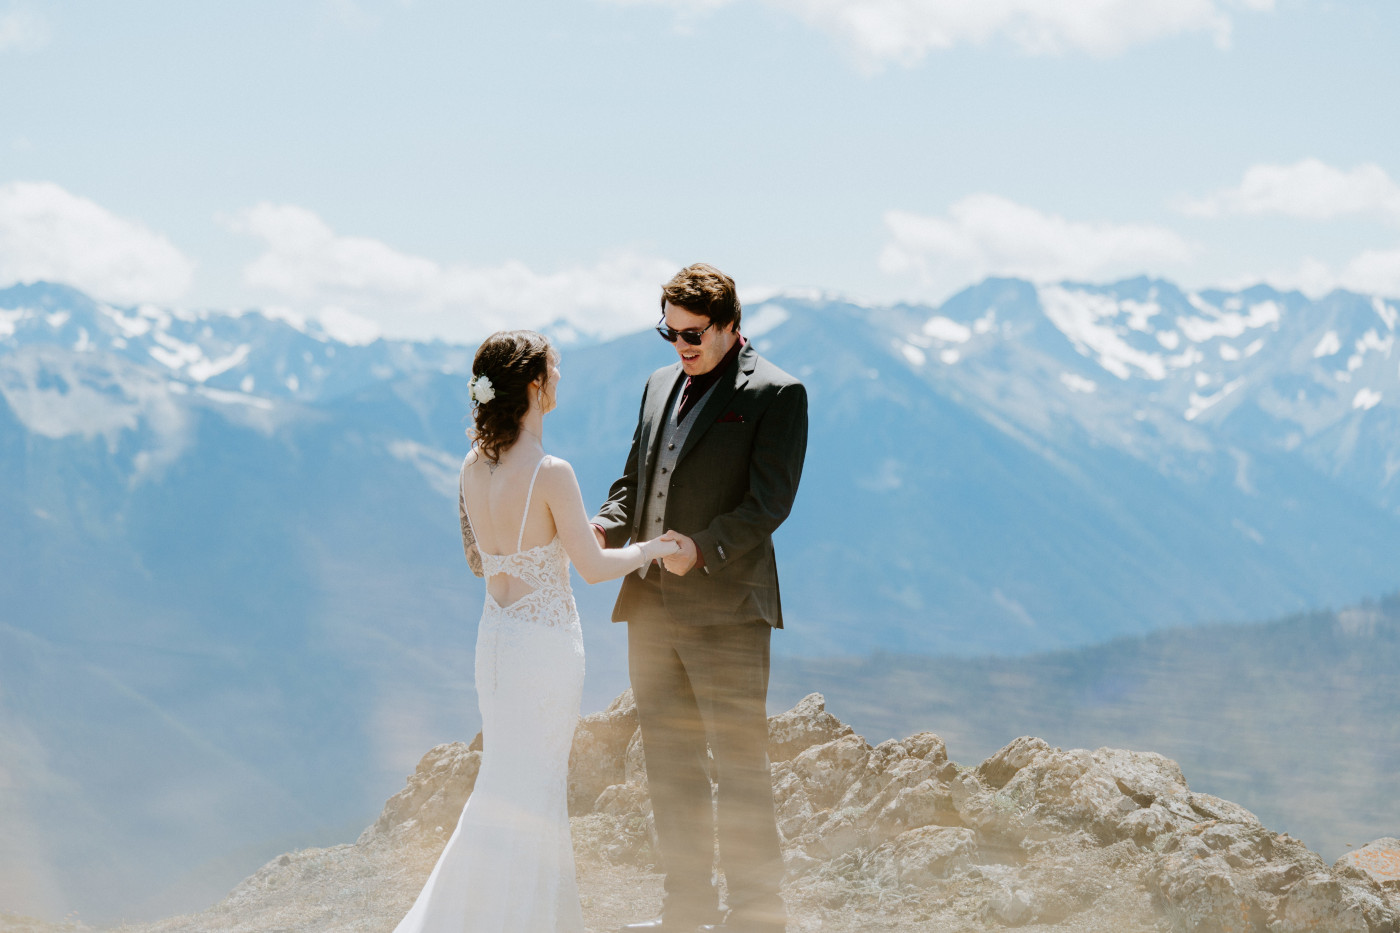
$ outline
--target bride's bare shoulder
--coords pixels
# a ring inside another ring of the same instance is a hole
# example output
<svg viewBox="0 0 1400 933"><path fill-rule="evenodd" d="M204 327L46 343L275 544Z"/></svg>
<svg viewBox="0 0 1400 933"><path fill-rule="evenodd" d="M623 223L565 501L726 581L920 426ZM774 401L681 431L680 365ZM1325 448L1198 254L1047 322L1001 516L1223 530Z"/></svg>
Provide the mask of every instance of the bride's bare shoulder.
<svg viewBox="0 0 1400 933"><path fill-rule="evenodd" d="M548 476L554 478L574 478L574 472L571 464L565 459L552 455L546 455L540 469L541 477Z"/></svg>
<svg viewBox="0 0 1400 933"><path fill-rule="evenodd" d="M553 455L547 455L541 465L539 482L546 485L552 492L562 492L577 487L577 479L572 466L567 460Z"/></svg>

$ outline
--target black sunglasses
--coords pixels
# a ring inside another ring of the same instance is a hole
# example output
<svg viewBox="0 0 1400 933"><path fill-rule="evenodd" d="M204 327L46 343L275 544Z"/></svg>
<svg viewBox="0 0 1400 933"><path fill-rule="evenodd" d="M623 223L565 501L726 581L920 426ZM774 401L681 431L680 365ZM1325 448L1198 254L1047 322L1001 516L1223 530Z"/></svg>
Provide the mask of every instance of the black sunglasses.
<svg viewBox="0 0 1400 933"><path fill-rule="evenodd" d="M655 328L659 335L668 342L674 344L678 338L692 346L700 346L704 333L714 325L713 320L703 328L696 330L676 330L664 324L664 321Z"/></svg>

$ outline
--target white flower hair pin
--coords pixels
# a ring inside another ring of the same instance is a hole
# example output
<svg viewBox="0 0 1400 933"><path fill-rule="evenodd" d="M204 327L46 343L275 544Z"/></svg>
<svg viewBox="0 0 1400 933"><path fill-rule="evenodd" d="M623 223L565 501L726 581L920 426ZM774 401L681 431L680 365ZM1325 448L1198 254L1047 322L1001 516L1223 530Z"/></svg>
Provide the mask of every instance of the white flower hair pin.
<svg viewBox="0 0 1400 933"><path fill-rule="evenodd" d="M480 404L488 403L496 397L492 382L486 375L482 374L473 378L470 384L469 394L472 399Z"/></svg>

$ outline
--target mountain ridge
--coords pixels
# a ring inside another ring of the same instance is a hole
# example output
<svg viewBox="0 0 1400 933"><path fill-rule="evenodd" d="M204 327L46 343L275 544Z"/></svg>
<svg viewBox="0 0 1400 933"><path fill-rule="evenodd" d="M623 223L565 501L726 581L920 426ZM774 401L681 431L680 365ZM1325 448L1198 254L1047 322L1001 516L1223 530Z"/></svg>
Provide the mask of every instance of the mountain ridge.
<svg viewBox="0 0 1400 933"><path fill-rule="evenodd" d="M424 746L476 730L470 639L481 588L461 562L452 486L466 445L468 348L434 342L346 342L296 317L107 306L60 286L0 290L0 642L0 761L20 763L6 826L23 821L48 842L41 860L0 846L0 863L47 873L53 907L169 914L199 895L159 890L194 863L291 834L314 841L374 808ZM1290 315L1298 297L1265 292L1195 296L1147 279L1089 290L1003 281L976 286L936 308L860 306L819 296L773 296L746 309L745 326L761 353L806 380L812 404L808 462L795 511L777 535L789 629L774 638L778 655L861 656L877 650L941 656L1025 655L1200 621L1261 619L1394 590L1400 530L1395 498L1400 450L1393 302L1338 294ZM642 383L673 352L646 331L566 350L559 411L548 420L549 448L573 462L588 501L601 501L629 446ZM625 681L621 628L606 624L615 587L578 588L589 655L588 708L615 694ZM282 804L251 819L247 774L271 781ZM1239 386L1187 420L1193 396L1214 398L1241 378ZM120 864L92 855L135 844L136 855ZM1062 328L1047 314L1045 294L1063 305ZM0 871L0 902L30 895L7 889ZM333 794L318 775L343 775Z"/></svg>

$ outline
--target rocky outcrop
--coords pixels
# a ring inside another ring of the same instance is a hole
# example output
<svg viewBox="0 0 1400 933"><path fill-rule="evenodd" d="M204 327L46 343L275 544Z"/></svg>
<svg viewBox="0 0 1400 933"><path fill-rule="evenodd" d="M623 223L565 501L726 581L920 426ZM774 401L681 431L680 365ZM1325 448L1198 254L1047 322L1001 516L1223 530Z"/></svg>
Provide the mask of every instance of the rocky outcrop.
<svg viewBox="0 0 1400 933"><path fill-rule="evenodd" d="M387 801L378 819L360 835L359 843L366 843L391 837L416 836L440 836L444 842L454 829L474 784L481 765L481 735L469 745L459 742L435 746L423 756L404 788Z"/></svg>
<svg viewBox="0 0 1400 933"><path fill-rule="evenodd" d="M891 908L973 929L1036 925L1053 928L1181 931L1185 933L1291 933L1310 930L1400 933L1400 841L1382 838L1330 865L1293 838L1267 830L1252 813L1235 804L1191 790L1177 763L1154 753L1105 748L1064 750L1032 737L1018 738L974 768L950 762L944 742L930 731L872 746L826 710L822 696L812 693L791 710L771 718L769 733L775 804L787 868L789 900L834 909L844 906L877 912ZM655 859L637 713L629 692L578 725L571 760L569 798L577 845L603 861L646 865ZM434 747L360 842L449 833L479 768L480 753L459 744Z"/></svg>

